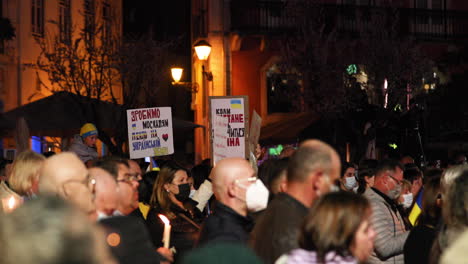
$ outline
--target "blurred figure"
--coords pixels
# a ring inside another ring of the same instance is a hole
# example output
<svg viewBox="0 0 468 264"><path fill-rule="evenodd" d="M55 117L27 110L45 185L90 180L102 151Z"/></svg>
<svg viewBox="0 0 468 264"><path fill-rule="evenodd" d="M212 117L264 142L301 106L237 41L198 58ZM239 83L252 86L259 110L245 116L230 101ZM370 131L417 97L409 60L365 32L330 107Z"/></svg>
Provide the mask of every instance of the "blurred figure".
<svg viewBox="0 0 468 264"><path fill-rule="evenodd" d="M376 170L374 187L363 195L370 201L372 208L372 225L377 233L375 241L375 246L374 250L367 263L403 263L403 247L409 233L406 229L403 218L397 208L396 200L401 193L403 176L403 167L399 162L391 160L383 160Z"/></svg>
<svg viewBox="0 0 468 264"><path fill-rule="evenodd" d="M297 238L300 225L315 200L322 195L330 191L333 182L339 178L340 170L340 160L338 155L335 150L326 143L316 140L307 140L301 144L291 157L289 161L287 173L287 188L286 192L278 194L259 218L251 234L251 244L255 252L267 263L274 263L279 256L293 249L298 247Z"/></svg>
<svg viewBox="0 0 468 264"><path fill-rule="evenodd" d="M376 169L378 165L378 161L373 159L368 159L361 161L359 165L359 169L357 179L358 177L358 186L357 193L362 194L363 194L370 188L374 186L375 176L375 169Z"/></svg>
<svg viewBox="0 0 468 264"><path fill-rule="evenodd" d="M409 216L410 210L414 200L413 195L411 192L411 184L410 182L406 180L402 180L401 184L402 188L401 187L401 192L398 198L396 199L397 207L404 222L406 230L410 230L413 226L410 222L409 220Z"/></svg>
<svg viewBox="0 0 468 264"><path fill-rule="evenodd" d="M0 157L0 181L7 181L11 170L11 165L12 161L10 160L5 159L2 157Z"/></svg>
<svg viewBox="0 0 468 264"><path fill-rule="evenodd" d="M197 202L196 206L199 211L206 212L205 216L211 212L210 203L209 205L210 198L212 201L213 191L212 184L210 179L211 175L210 173L213 168L209 165L203 163L193 167L191 171L191 177L188 177L193 179L193 187L189 196L193 200Z"/></svg>
<svg viewBox="0 0 468 264"><path fill-rule="evenodd" d="M413 158L411 156L407 155L405 156L404 156L400 159L400 163L404 166L407 164L414 164L415 162Z"/></svg>
<svg viewBox="0 0 468 264"><path fill-rule="evenodd" d="M276 194L286 191L287 185L286 173L288 164L289 158L283 158L281 159L269 159L262 163L259 167L258 174L258 178L262 180L269 190L271 198Z"/></svg>
<svg viewBox="0 0 468 264"><path fill-rule="evenodd" d="M118 198L118 206L115 215L134 216L144 221L144 217L139 209L139 198L138 187L142 176L137 173L132 173L127 160L123 158L115 157L106 157L96 161L94 165L92 165L103 169L113 176L117 183L119 192L117 192Z"/></svg>
<svg viewBox="0 0 468 264"><path fill-rule="evenodd" d="M195 242L198 238L202 216L201 212L196 207L196 203L189 198L190 190L187 173L184 168L173 163L166 163L159 173L153 188L150 204L151 208L147 217L146 222L153 244L159 247L163 245L162 240L164 228L164 224L158 216L160 213L168 218L172 227L171 234L170 247L174 246L177 252L175 256L176 262L179 257L192 248Z"/></svg>
<svg viewBox="0 0 468 264"><path fill-rule="evenodd" d="M430 263L438 263L441 255L459 236L462 232L468 228L468 165L458 165L447 170L444 174L441 181L442 193L442 204L443 202L442 213L444 224L439 232L431 250Z"/></svg>
<svg viewBox="0 0 468 264"><path fill-rule="evenodd" d="M96 209L98 220L101 220L113 216L118 207L118 188L117 183L113 177L108 172L103 169L97 167L89 168L90 177L95 179L95 197L94 201Z"/></svg>
<svg viewBox="0 0 468 264"><path fill-rule="evenodd" d="M159 170L151 170L151 171L144 173L141 181L139 181L138 191L139 195L139 208L145 220L146 218L150 208L150 200L152 193L153 187L159 173Z"/></svg>
<svg viewBox="0 0 468 264"><path fill-rule="evenodd" d="M268 190L256 176L254 170L246 160L241 158L230 158L222 160L216 164L212 171L213 187L214 194L217 200L214 207L214 211L206 220L201 230L198 244L201 245L208 243L227 242L247 244L250 232L253 227L253 220L246 214L249 212L254 212L262 210L266 207L268 200Z"/></svg>
<svg viewBox="0 0 468 264"><path fill-rule="evenodd" d="M98 133L97 129L93 123L87 123L82 126L80 130L80 134L75 135L73 142L68 151L75 153L79 158L83 162L89 167L91 165L91 161L98 158L98 154L96 150L96 142L98 137Z"/></svg>
<svg viewBox="0 0 468 264"><path fill-rule="evenodd" d="M440 178L433 178L425 184L424 189L421 213L416 222L416 226L412 229L404 246L404 257L405 263L423 263L421 264L429 263L429 258L431 247L436 236L436 227L440 221L441 215L440 183Z"/></svg>
<svg viewBox="0 0 468 264"><path fill-rule="evenodd" d="M293 154L296 149L292 146L289 145L285 146L283 150L281 152L279 156L279 159L288 158Z"/></svg>
<svg viewBox="0 0 468 264"><path fill-rule="evenodd" d="M93 196L92 189L94 191L95 179L91 178L84 164L74 153L68 152L63 152L46 159L41 170L39 180L39 194L57 194L61 197L72 202L93 220L96 220L97 216L93 200Z"/></svg>
<svg viewBox="0 0 468 264"><path fill-rule="evenodd" d="M38 192L39 172L45 160L45 157L32 151L28 150L21 153L16 157L12 165L8 180L0 182L0 199L8 199L8 197L13 197L17 204L14 206L18 206L22 204L24 199L29 199L36 196Z"/></svg>
<svg viewBox="0 0 468 264"><path fill-rule="evenodd" d="M216 264L220 263L227 264L237 264L241 263L258 264L262 263L260 260L251 249L243 245L234 243L215 243L209 244L203 247L199 248L193 250L189 253L182 259L181 263L186 264Z"/></svg>
<svg viewBox="0 0 468 264"><path fill-rule="evenodd" d="M352 163L351 163L346 162L342 163L342 170L340 176L340 189L344 191L352 191L357 190L358 184L358 183L356 179L357 170L356 165Z"/></svg>
<svg viewBox="0 0 468 264"><path fill-rule="evenodd" d="M293 250L286 256L281 257L276 263L300 264L301 263L364 263L372 253L374 240L376 234L371 225L371 210L369 202L363 196L348 192L328 193L322 197L313 205L302 226L299 238L299 248Z"/></svg>
<svg viewBox="0 0 468 264"><path fill-rule="evenodd" d="M442 256L440 263L443 264L465 264L467 259L468 259L468 229L466 229L454 243L446 250Z"/></svg>
<svg viewBox="0 0 468 264"><path fill-rule="evenodd" d="M413 196L413 197L417 197L423 185L423 175L421 171L416 167L408 169L404 169L404 173L403 175L405 180L409 181L411 185L411 192Z"/></svg>
<svg viewBox="0 0 468 264"><path fill-rule="evenodd" d="M9 215L3 216L0 222L0 252L2 264L48 264L52 263L59 264L79 263L100 264L113 264L117 263L111 256L106 245L103 231L88 220L84 214L57 197L41 196L40 198L29 201Z"/></svg>

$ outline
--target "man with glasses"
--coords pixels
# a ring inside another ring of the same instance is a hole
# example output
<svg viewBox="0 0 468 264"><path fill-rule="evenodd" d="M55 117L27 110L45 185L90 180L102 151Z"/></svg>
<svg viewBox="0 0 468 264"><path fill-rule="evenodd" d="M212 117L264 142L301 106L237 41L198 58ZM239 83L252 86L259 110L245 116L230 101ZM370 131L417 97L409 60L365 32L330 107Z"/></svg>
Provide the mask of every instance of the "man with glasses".
<svg viewBox="0 0 468 264"><path fill-rule="evenodd" d="M376 168L374 187L365 192L364 196L371 202L372 210L372 224L377 234L374 243L374 251L368 261L368 263L404 263L403 252L403 248L409 232L405 230L405 225L402 217L397 208L396 200L401 193L403 176L403 167L399 162L391 160L385 160Z"/></svg>
<svg viewBox="0 0 468 264"><path fill-rule="evenodd" d="M94 203L93 202L93 196L92 192L95 181L89 174L87 169L82 161L78 157L76 154L69 152L65 152L53 156L49 158L44 162L39 179L39 193L57 194L64 199L70 201L87 214L90 219L96 220L97 216Z"/></svg>
<svg viewBox="0 0 468 264"><path fill-rule="evenodd" d="M135 216L143 220L144 219L139 209L138 196L138 192L139 180L141 180L141 176L136 173L132 173L127 160L122 158L114 157L106 157L106 158L99 160L95 162L95 166L101 168L105 170L113 176L117 183L118 189L119 191L117 192L118 202L117 209L115 213L116 215Z"/></svg>
<svg viewBox="0 0 468 264"><path fill-rule="evenodd" d="M98 221L106 218L112 217L117 209L119 200L118 199L118 186L116 180L108 172L101 168L95 167L91 167L89 171L90 176L95 179L95 184L91 190L95 198L94 201L98 217Z"/></svg>

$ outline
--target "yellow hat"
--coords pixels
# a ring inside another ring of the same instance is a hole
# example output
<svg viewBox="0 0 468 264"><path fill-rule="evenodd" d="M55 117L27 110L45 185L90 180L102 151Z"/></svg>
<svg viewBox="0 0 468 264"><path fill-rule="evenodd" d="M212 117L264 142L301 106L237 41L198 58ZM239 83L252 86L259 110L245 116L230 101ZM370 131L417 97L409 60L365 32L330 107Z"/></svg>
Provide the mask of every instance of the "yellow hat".
<svg viewBox="0 0 468 264"><path fill-rule="evenodd" d="M97 135L98 133L97 129L94 124L90 123L86 123L81 127L80 134L81 137L84 138L89 137L87 136Z"/></svg>

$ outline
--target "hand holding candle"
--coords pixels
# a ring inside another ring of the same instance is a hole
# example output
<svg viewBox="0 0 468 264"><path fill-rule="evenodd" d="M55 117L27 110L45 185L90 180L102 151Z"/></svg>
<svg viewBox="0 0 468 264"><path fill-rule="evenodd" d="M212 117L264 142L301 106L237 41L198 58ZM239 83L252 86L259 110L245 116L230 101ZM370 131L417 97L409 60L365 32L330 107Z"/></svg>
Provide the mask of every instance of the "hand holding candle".
<svg viewBox="0 0 468 264"><path fill-rule="evenodd" d="M170 241L170 237L171 227L170 223L167 217L161 214L158 214L159 218L163 221L165 225L164 228L163 238L162 240L164 244L164 248L169 248Z"/></svg>
<svg viewBox="0 0 468 264"><path fill-rule="evenodd" d="M14 196L9 196L11 197L3 198L2 201L3 210L5 213L9 213L11 212L19 205L17 200L16 200Z"/></svg>

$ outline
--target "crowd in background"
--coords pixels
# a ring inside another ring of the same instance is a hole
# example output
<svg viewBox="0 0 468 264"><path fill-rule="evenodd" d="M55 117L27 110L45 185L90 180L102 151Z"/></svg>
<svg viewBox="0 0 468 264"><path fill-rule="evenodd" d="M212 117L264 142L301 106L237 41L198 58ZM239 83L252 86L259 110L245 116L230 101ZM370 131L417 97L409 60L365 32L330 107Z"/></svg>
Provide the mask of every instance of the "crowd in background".
<svg viewBox="0 0 468 264"><path fill-rule="evenodd" d="M445 167L418 167L408 155L398 160L362 160L358 165L345 162L331 146L318 140L305 140L297 148L289 147L284 149L278 158L272 158L255 167L243 158L230 158L219 161L213 168L209 159L193 166L182 166L174 160L133 160L123 157L110 156L98 158L94 147L98 134L93 124L85 124L69 152L44 155L29 151L20 152L13 161L2 160L0 174L0 198L2 202L0 217L0 264L85 263L279 263L468 263L468 166L465 159L459 159Z"/></svg>

